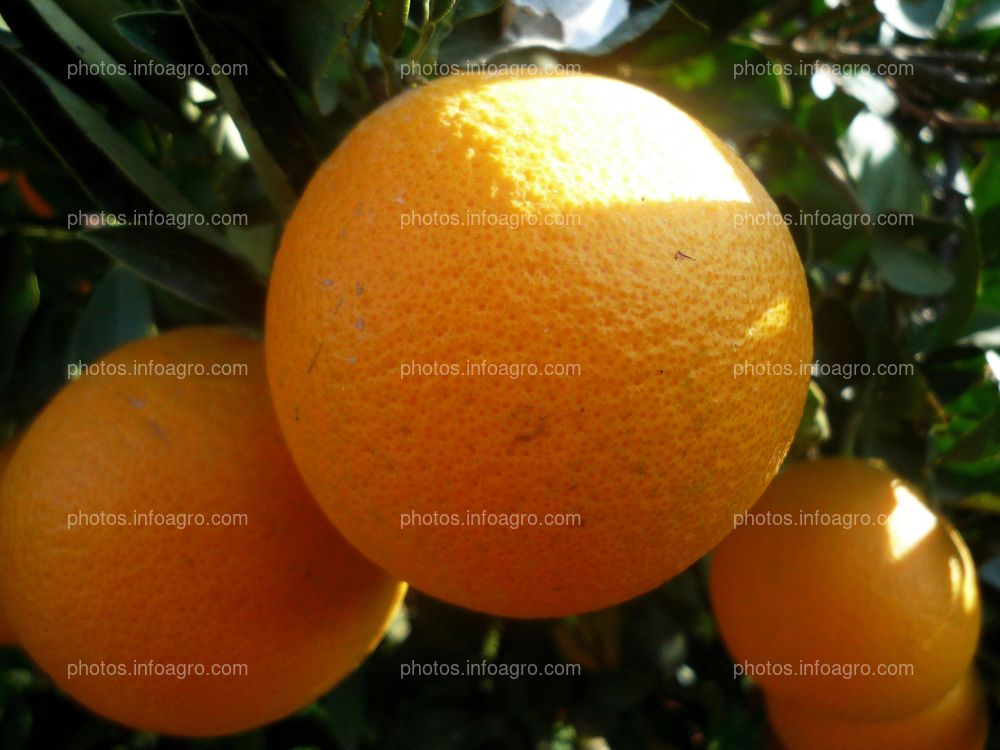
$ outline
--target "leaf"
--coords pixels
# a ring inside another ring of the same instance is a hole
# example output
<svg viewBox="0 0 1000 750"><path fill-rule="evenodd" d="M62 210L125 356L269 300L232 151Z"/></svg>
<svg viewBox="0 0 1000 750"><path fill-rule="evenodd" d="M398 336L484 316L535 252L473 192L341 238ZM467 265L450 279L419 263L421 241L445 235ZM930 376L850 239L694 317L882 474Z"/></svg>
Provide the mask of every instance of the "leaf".
<svg viewBox="0 0 1000 750"><path fill-rule="evenodd" d="M948 291L954 283L954 275L934 256L926 250L909 243L893 233L876 232L872 242L871 257L880 274L890 286L903 293L920 296L938 296Z"/></svg>
<svg viewBox="0 0 1000 750"><path fill-rule="evenodd" d="M986 492L982 492L968 496L958 503L959 507L970 510L985 512L993 514L1000 515L1000 494Z"/></svg>
<svg viewBox="0 0 1000 750"><path fill-rule="evenodd" d="M806 403L793 443L792 455L803 455L810 449L830 439L831 433L829 418L826 411L826 396L816 381L810 381Z"/></svg>
<svg viewBox="0 0 1000 750"><path fill-rule="evenodd" d="M967 36L1000 28L1000 0L988 0L977 5L971 13L958 25L955 33L959 36Z"/></svg>
<svg viewBox="0 0 1000 750"><path fill-rule="evenodd" d="M930 331L932 346L939 347L947 345L966 332L970 320L976 308L983 263L980 232L976 218L967 215L966 227L957 246L957 253L951 267L955 280L945 300L944 308L938 320Z"/></svg>
<svg viewBox="0 0 1000 750"><path fill-rule="evenodd" d="M16 52L0 48L0 83L81 186L103 210L118 213L140 213L156 207L168 214L200 214L198 210L165 176L146 161L134 146L82 99L38 67Z"/></svg>
<svg viewBox="0 0 1000 750"><path fill-rule="evenodd" d="M623 0L615 0L601 6L606 13L599 28L595 28L594 7L587 3L570 6L562 6L542 0L522 0L512 5L514 15L507 31L508 43L507 48L539 47L591 56L605 55L636 39L661 20L672 4L669 0L630 13L628 3Z"/></svg>
<svg viewBox="0 0 1000 750"><path fill-rule="evenodd" d="M934 38L947 24L955 11L955 0L876 0L875 5L888 23L901 32L915 38L926 39Z"/></svg>
<svg viewBox="0 0 1000 750"><path fill-rule="evenodd" d="M971 462L1000 457L1000 408L997 408L980 420L974 427L958 438L956 442L947 449L940 453L936 460L946 462Z"/></svg>
<svg viewBox="0 0 1000 750"><path fill-rule="evenodd" d="M869 213L875 215L892 211L924 213L925 194L922 177L905 150L899 132L884 118L868 112L861 112L854 118L840 142L840 146L850 175L857 186L857 191Z"/></svg>
<svg viewBox="0 0 1000 750"><path fill-rule="evenodd" d="M430 22L435 23L448 16L454 9L458 0L431 0Z"/></svg>
<svg viewBox="0 0 1000 750"><path fill-rule="evenodd" d="M4 706L3 714L0 718L0 746L7 750L21 750L29 747L34 721L31 709L27 700L17 699Z"/></svg>
<svg viewBox="0 0 1000 750"><path fill-rule="evenodd" d="M322 699L322 705L326 710L330 718L329 725L339 745L346 750L356 750L360 745L365 732L366 697L364 689L364 676L362 672L354 672Z"/></svg>
<svg viewBox="0 0 1000 750"><path fill-rule="evenodd" d="M231 321L259 326L263 318L264 286L245 262L231 255L216 245L173 229L142 227L128 227L81 232L80 237L153 283L194 304L209 310Z"/></svg>
<svg viewBox="0 0 1000 750"><path fill-rule="evenodd" d="M489 15L497 10L504 4L504 0L459 0L455 5L454 15L451 20L456 24Z"/></svg>
<svg viewBox="0 0 1000 750"><path fill-rule="evenodd" d="M998 591L1000 591L1000 556L996 556L985 563L978 569L978 577Z"/></svg>
<svg viewBox="0 0 1000 750"><path fill-rule="evenodd" d="M636 39L645 33L661 20L671 6L670 0L665 1L633 13L612 30L602 41L591 47L574 51L590 56L599 56L607 54Z"/></svg>
<svg viewBox="0 0 1000 750"><path fill-rule="evenodd" d="M137 112L151 119L166 123L179 124L178 115L149 93L133 78L127 74L127 67L121 64L106 50L79 26L74 19L52 0L26 0L39 20L66 45L82 66L78 72L85 77L92 75L87 69L98 71L97 75L120 99L128 104ZM71 77L67 69L67 79Z"/></svg>
<svg viewBox="0 0 1000 750"><path fill-rule="evenodd" d="M988 149L972 174L972 196L974 203L976 216L982 217L1000 205L1000 143L993 143Z"/></svg>
<svg viewBox="0 0 1000 750"><path fill-rule="evenodd" d="M292 78L311 94L317 105L330 97L326 90L330 85L324 80L331 65L343 49L349 36L365 17L371 0L257 0L274 26L274 50L279 61L289 72Z"/></svg>
<svg viewBox="0 0 1000 750"><path fill-rule="evenodd" d="M831 295L823 295L816 300L813 313L815 336L815 349L814 354L816 361L824 365L851 365L869 362L869 357L863 331L848 305L838 297ZM836 390L858 376L855 374L835 373L822 369L817 377L823 382L831 381Z"/></svg>
<svg viewBox="0 0 1000 750"><path fill-rule="evenodd" d="M26 328L37 310L40 300L39 285L32 266L30 250L20 243L13 242L8 236L3 239L0 260L0 341L0 389L6 386L13 372L19 348Z"/></svg>
<svg viewBox="0 0 1000 750"><path fill-rule="evenodd" d="M404 37L409 10L409 0L373 0L373 9L376 32L382 49L391 56L397 51Z"/></svg>
<svg viewBox="0 0 1000 750"><path fill-rule="evenodd" d="M77 324L71 349L73 362L86 363L95 362L103 355L131 341L147 337L155 331L151 299L145 282L133 272L123 266L112 268L95 288Z"/></svg>
<svg viewBox="0 0 1000 750"><path fill-rule="evenodd" d="M197 41L183 13L178 11L152 11L124 14L113 19L114 28L138 50L161 62L177 65L189 63L200 58L201 54Z"/></svg>
<svg viewBox="0 0 1000 750"><path fill-rule="evenodd" d="M298 193L318 166L318 157L296 111L272 72L248 52L227 29L193 0L179 0L208 65L224 65L245 70L245 74L230 76L215 73L214 79L223 103L236 124L249 153L251 162L261 181L262 187L282 217L288 217L295 205Z"/></svg>

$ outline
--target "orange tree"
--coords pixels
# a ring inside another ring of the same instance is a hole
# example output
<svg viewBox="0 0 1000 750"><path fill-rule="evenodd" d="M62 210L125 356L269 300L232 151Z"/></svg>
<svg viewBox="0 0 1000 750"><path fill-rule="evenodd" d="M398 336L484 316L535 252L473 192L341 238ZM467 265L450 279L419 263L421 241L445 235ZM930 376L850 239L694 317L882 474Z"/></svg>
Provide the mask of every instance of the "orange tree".
<svg viewBox="0 0 1000 750"><path fill-rule="evenodd" d="M783 211L807 271L814 321L815 363L809 397L789 460L832 454L879 457L920 488L962 534L978 567L983 593L984 631L977 662L994 716L999 685L996 616L1000 583L1000 249L1000 122L993 118L1000 96L1000 4L993 0L816 0L576 3L481 0L260 0L254 3L204 0L0 0L0 428L7 437L26 425L79 365L95 362L118 344L183 325L224 321L261 327L267 278L282 229L310 175L361 117L412 86L472 64L568 66L644 85L697 117L742 155ZM746 680L735 680L708 607L704 563L648 594L603 612L560 620L503 620L456 609L413 591L382 648L346 681L298 714L261 730L208 745L231 748L762 748L766 739L761 696ZM137 733L98 719L62 696L19 650L0 652L0 746L7 748L194 747L182 741ZM570 664L569 674L532 676L521 671ZM483 665L486 675L467 674L467 664ZM434 149L417 136L410 148Z"/></svg>

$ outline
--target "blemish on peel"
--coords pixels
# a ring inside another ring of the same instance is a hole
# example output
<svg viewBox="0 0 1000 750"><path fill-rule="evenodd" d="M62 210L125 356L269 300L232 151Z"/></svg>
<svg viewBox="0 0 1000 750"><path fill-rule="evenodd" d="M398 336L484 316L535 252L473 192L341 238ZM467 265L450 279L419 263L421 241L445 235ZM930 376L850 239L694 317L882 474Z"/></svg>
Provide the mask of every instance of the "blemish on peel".
<svg viewBox="0 0 1000 750"><path fill-rule="evenodd" d="M355 328L360 331L363 331L365 327L365 320L362 318L357 318L354 324Z"/></svg>
<svg viewBox="0 0 1000 750"><path fill-rule="evenodd" d="M144 408L144 402L137 398L130 396L126 396L127 400L129 401L130 405L137 409Z"/></svg>
<svg viewBox="0 0 1000 750"><path fill-rule="evenodd" d="M313 356L307 369L307 373L311 373L315 366L322 351L325 342L320 342Z"/></svg>

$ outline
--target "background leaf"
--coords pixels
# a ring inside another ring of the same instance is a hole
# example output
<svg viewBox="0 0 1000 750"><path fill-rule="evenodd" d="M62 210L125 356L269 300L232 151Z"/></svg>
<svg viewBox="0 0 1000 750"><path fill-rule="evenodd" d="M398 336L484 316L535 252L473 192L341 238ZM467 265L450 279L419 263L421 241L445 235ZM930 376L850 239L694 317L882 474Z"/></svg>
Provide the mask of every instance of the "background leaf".
<svg viewBox="0 0 1000 750"><path fill-rule="evenodd" d="M144 281L133 272L123 267L113 267L97 286L82 313L74 335L72 350L72 361L86 364L96 361L103 355L131 341L149 336L155 331L152 303Z"/></svg>
<svg viewBox="0 0 1000 750"><path fill-rule="evenodd" d="M175 230L138 227L85 231L81 236L84 240L147 279L186 300L213 312L230 321L259 326L262 319L264 295L263 286L247 265L215 245L189 237Z"/></svg>

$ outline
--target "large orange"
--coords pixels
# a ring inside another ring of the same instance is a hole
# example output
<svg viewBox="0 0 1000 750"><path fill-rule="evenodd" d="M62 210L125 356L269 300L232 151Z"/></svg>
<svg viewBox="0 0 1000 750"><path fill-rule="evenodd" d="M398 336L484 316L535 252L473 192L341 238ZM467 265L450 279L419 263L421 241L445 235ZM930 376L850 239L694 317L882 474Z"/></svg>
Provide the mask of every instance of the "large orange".
<svg viewBox="0 0 1000 750"><path fill-rule="evenodd" d="M958 532L926 506L913 486L877 465L858 459L826 459L795 464L774 481L737 530L716 549L710 576L712 604L724 640L740 670L756 679L770 696L802 704L804 710L856 718L886 719L912 714L941 698L969 668L980 632L981 612L974 563Z"/></svg>
<svg viewBox="0 0 1000 750"><path fill-rule="evenodd" d="M0 485L2 483L7 467L12 459L17 442L16 440L9 440L0 447ZM12 645L16 644L16 638L0 606L0 645ZM2 170L0 170L0 178L2 178Z"/></svg>
<svg viewBox="0 0 1000 750"><path fill-rule="evenodd" d="M654 94L623 82L590 76L455 76L403 94L362 121L314 176L285 231L271 278L265 339L271 388L284 434L309 487L345 536L380 565L429 594L472 609L519 617L557 616L603 608L642 593L684 569L731 530L733 515L751 505L775 474L798 423L806 392L811 333L805 278L795 247L771 200L741 160L696 122ZM747 364L789 365L790 375L739 376Z"/></svg>
<svg viewBox="0 0 1000 750"><path fill-rule="evenodd" d="M768 701L768 714L773 728L787 750L982 750L985 746L988 727L988 710L982 687L974 673L970 672L940 700L916 714L888 721L861 721L824 716L811 713L800 705L777 699Z"/></svg>
<svg viewBox="0 0 1000 750"><path fill-rule="evenodd" d="M114 720L147 730L201 736L241 731L281 717L308 703L353 669L377 643L405 588L349 547L313 504L284 447L268 400L261 345L226 329L192 328L128 345L105 358L102 373L86 374L59 393L28 430L9 469L3 488L0 542L0 587L7 612L22 645L58 685L86 706ZM246 367L246 374L212 376L218 367ZM165 367L187 377L172 377Z"/></svg>

